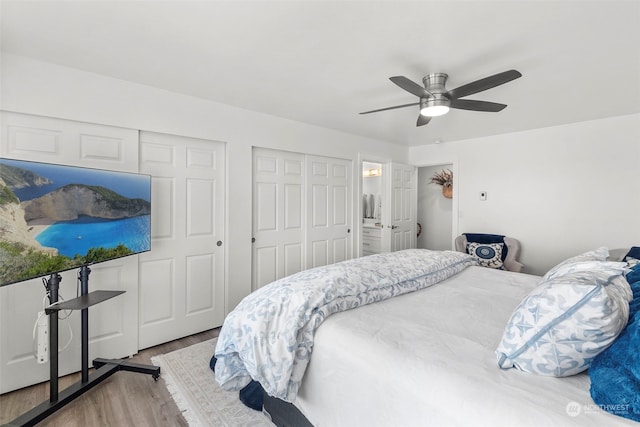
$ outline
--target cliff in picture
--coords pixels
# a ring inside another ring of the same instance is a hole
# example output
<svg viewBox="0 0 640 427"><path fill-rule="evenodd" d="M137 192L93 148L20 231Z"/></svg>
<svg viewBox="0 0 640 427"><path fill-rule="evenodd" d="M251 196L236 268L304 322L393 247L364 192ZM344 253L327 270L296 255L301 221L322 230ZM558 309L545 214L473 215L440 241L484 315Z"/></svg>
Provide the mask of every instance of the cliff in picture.
<svg viewBox="0 0 640 427"><path fill-rule="evenodd" d="M50 274L57 272L150 250L151 178L146 175L6 159L0 159L0 286Z"/></svg>

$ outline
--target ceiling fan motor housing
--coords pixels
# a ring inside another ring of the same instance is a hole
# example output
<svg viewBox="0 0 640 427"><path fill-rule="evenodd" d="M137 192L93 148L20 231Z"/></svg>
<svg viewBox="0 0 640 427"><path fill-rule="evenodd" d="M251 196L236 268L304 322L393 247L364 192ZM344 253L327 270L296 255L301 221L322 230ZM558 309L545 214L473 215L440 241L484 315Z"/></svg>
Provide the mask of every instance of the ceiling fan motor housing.
<svg viewBox="0 0 640 427"><path fill-rule="evenodd" d="M445 73L433 73L427 75L423 77L423 83L427 91L434 95L439 94L443 94L447 92L445 86L448 75Z"/></svg>
<svg viewBox="0 0 640 427"><path fill-rule="evenodd" d="M448 75L444 73L433 73L423 77L423 83L426 89L432 96L425 98L420 98L420 108L424 115L430 115L435 116L444 114L448 111L450 104L450 100L446 95L447 91L445 86ZM425 114L426 111L432 111L432 113Z"/></svg>

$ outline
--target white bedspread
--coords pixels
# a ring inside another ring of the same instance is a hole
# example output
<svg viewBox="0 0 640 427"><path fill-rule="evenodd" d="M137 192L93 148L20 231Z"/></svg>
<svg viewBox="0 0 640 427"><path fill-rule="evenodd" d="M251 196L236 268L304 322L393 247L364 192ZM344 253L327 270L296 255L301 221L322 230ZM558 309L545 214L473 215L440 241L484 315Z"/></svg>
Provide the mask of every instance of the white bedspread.
<svg viewBox="0 0 640 427"><path fill-rule="evenodd" d="M567 425L592 426L638 425L629 420L605 413L592 403L589 393L589 377L585 374L564 378L541 377L515 370L501 370L497 365L495 351L510 315L520 301L538 282L540 277L478 267L470 267L457 275L429 288L330 316L316 332L314 351L295 404L316 427L333 426L563 426Z"/></svg>
<svg viewBox="0 0 640 427"><path fill-rule="evenodd" d="M474 258L466 254L448 251L433 251L422 249L411 249L369 256L303 271L266 285L248 296L228 315L220 332L215 352L217 360L215 371L217 382L226 390L240 389L252 379L258 381L269 395L292 402L296 395L313 349L314 333L325 318L334 313L354 308L425 288L454 275L471 265L476 265Z"/></svg>

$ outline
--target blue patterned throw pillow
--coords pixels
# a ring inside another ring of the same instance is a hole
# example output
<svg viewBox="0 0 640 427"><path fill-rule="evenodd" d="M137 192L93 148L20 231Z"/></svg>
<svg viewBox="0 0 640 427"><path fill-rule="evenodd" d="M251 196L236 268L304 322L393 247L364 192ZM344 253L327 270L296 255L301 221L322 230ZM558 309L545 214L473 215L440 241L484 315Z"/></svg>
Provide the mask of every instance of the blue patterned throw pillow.
<svg viewBox="0 0 640 427"><path fill-rule="evenodd" d="M467 252L474 257L480 266L498 269L504 269L504 263L503 265L502 255L504 248L504 243L487 243L487 244L471 242L467 244Z"/></svg>
<svg viewBox="0 0 640 427"><path fill-rule="evenodd" d="M579 271L543 281L525 298L515 310L506 326L500 343L496 351L499 366L504 369L513 368L539 375L561 377L573 375L586 370L595 356L606 349L617 337L627 324L629 313L629 301L632 297L630 286L622 275L624 268L620 268L617 275L595 271Z"/></svg>

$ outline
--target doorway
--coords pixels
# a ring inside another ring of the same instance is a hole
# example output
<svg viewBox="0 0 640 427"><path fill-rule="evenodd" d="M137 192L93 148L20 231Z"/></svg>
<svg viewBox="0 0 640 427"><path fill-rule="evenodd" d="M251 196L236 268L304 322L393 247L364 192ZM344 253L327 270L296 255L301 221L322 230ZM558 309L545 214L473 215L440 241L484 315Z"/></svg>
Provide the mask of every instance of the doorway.
<svg viewBox="0 0 640 427"><path fill-rule="evenodd" d="M362 161L362 200L360 204L362 211L360 254L361 256L412 248L416 248L417 188L417 172L415 166L393 162L381 163L374 161Z"/></svg>
<svg viewBox="0 0 640 427"><path fill-rule="evenodd" d="M453 246L452 242L453 238L453 199L445 197L442 192L441 186L431 182L431 178L437 173L443 170L453 170L453 164L441 164L428 166L418 168L418 187L417 214L418 229L417 246L419 248L437 250L452 250Z"/></svg>
<svg viewBox="0 0 640 427"><path fill-rule="evenodd" d="M364 256L383 252L382 233L382 229L384 186L382 173L383 165L379 163L363 161L362 166L362 218L361 255Z"/></svg>

